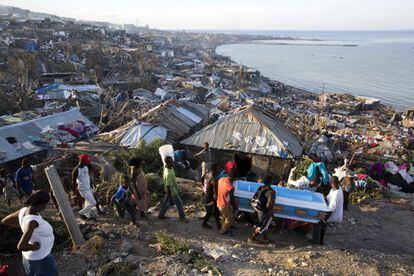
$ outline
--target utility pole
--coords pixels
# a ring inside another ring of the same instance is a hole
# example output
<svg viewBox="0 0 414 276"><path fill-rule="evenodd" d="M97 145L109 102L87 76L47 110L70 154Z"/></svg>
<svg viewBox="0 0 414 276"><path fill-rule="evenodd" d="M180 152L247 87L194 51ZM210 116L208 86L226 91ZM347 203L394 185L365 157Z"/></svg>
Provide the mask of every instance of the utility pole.
<svg viewBox="0 0 414 276"><path fill-rule="evenodd" d="M325 91L325 87L326 83L323 83L322 92L323 95Z"/></svg>

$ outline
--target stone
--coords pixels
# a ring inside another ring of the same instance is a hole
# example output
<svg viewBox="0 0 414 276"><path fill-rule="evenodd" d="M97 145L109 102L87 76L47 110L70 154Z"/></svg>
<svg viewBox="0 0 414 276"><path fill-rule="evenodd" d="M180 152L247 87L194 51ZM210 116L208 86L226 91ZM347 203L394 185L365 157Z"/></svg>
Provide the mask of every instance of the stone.
<svg viewBox="0 0 414 276"><path fill-rule="evenodd" d="M126 239L124 239L121 244L120 248L120 252L122 253L126 253L129 254L133 251L133 247L131 243Z"/></svg>
<svg viewBox="0 0 414 276"><path fill-rule="evenodd" d="M123 262L123 259L120 257L116 258L114 261L113 259L113 263L119 263Z"/></svg>
<svg viewBox="0 0 414 276"><path fill-rule="evenodd" d="M181 261L185 264L189 264L192 260L192 256L189 253L185 252L183 254L182 253L180 257Z"/></svg>
<svg viewBox="0 0 414 276"><path fill-rule="evenodd" d="M205 248L204 251L205 254L212 257L214 259L219 261L223 261L231 257L229 250L223 247L217 247L211 249Z"/></svg>
<svg viewBox="0 0 414 276"><path fill-rule="evenodd" d="M134 263L138 262L138 257L134 255L131 254L129 255L125 258L125 261L130 263L132 264L136 264Z"/></svg>
<svg viewBox="0 0 414 276"><path fill-rule="evenodd" d="M305 262L301 262L301 266L304 267L308 267L308 264Z"/></svg>
<svg viewBox="0 0 414 276"><path fill-rule="evenodd" d="M289 247L290 250L294 250L295 248L296 247L292 245L290 246Z"/></svg>
<svg viewBox="0 0 414 276"><path fill-rule="evenodd" d="M290 257L287 261L287 262L290 266L295 267L297 266L296 260L291 258Z"/></svg>
<svg viewBox="0 0 414 276"><path fill-rule="evenodd" d="M121 255L119 252L112 252L109 256L110 260L113 260L118 258L122 256Z"/></svg>

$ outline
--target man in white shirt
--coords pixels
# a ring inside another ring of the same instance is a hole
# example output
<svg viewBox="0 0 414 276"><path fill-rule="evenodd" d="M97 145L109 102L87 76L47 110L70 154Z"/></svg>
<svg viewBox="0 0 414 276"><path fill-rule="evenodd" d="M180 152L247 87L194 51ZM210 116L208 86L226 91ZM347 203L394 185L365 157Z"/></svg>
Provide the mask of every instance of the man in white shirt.
<svg viewBox="0 0 414 276"><path fill-rule="evenodd" d="M308 238L312 240L313 243L324 245L324 238L326 231L327 226L327 222L338 223L342 222L343 214L343 209L344 199L343 192L340 186L338 178L339 177L333 176L330 179L331 189L327 197L328 209L329 207L330 211L326 217L322 218L320 222L313 225L312 233L310 233Z"/></svg>
<svg viewBox="0 0 414 276"><path fill-rule="evenodd" d="M74 170L72 174L72 181L77 184L77 188L80 194L84 200L84 208L79 211L80 217L84 220L91 219L92 217L91 213L91 209L97 205L97 203L94 197L91 185L92 184L90 179L89 170L91 163L90 156L86 154L81 154L79 157L79 164Z"/></svg>
<svg viewBox="0 0 414 276"><path fill-rule="evenodd" d="M342 222L343 214L343 209L344 199L343 192L340 186L338 178L339 177L333 176L330 180L331 189L327 197L328 205L331 211L331 213L327 221L330 222Z"/></svg>

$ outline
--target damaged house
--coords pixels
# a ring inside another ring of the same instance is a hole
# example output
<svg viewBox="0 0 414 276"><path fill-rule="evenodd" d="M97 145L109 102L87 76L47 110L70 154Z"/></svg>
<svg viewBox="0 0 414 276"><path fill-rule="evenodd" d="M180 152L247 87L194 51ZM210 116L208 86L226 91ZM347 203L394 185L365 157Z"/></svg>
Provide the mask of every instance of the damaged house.
<svg viewBox="0 0 414 276"><path fill-rule="evenodd" d="M97 127L92 123L76 109L73 109L68 111L27 121L0 127L0 164L6 163L18 159L29 156L41 156L46 157L47 151L55 147L65 146L67 143L85 139L89 137L98 131Z"/></svg>
<svg viewBox="0 0 414 276"><path fill-rule="evenodd" d="M168 130L167 141L174 143L177 142L200 129L207 124L209 116L209 109L201 105L188 102L180 102L174 99L168 101L157 106L140 116L139 120L150 124L162 126Z"/></svg>
<svg viewBox="0 0 414 276"><path fill-rule="evenodd" d="M250 105L235 110L227 116L204 128L188 138L180 142L189 147L190 151L195 152L199 150L205 142L209 143L213 153L213 159L221 165L233 158L235 152L250 160L251 164L251 168L258 176L268 173L283 177L288 173L292 159L296 158L301 156L303 149L301 143L297 137L276 117L276 113L272 110L255 105Z"/></svg>

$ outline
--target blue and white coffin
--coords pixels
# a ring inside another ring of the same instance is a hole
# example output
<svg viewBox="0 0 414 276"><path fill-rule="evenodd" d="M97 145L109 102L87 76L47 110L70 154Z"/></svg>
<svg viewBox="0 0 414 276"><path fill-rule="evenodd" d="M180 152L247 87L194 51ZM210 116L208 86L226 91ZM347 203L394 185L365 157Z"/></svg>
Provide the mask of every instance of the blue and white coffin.
<svg viewBox="0 0 414 276"><path fill-rule="evenodd" d="M284 218L314 223L318 223L320 220L320 216L329 212L329 209L322 194L303 190L299 190L276 186L271 186L276 192L276 198L274 208L274 216ZM259 186L264 185L255 182L239 181L235 181L233 184L235 188L235 197L238 202L238 206L239 210L249 212L255 212L251 206L251 201Z"/></svg>

